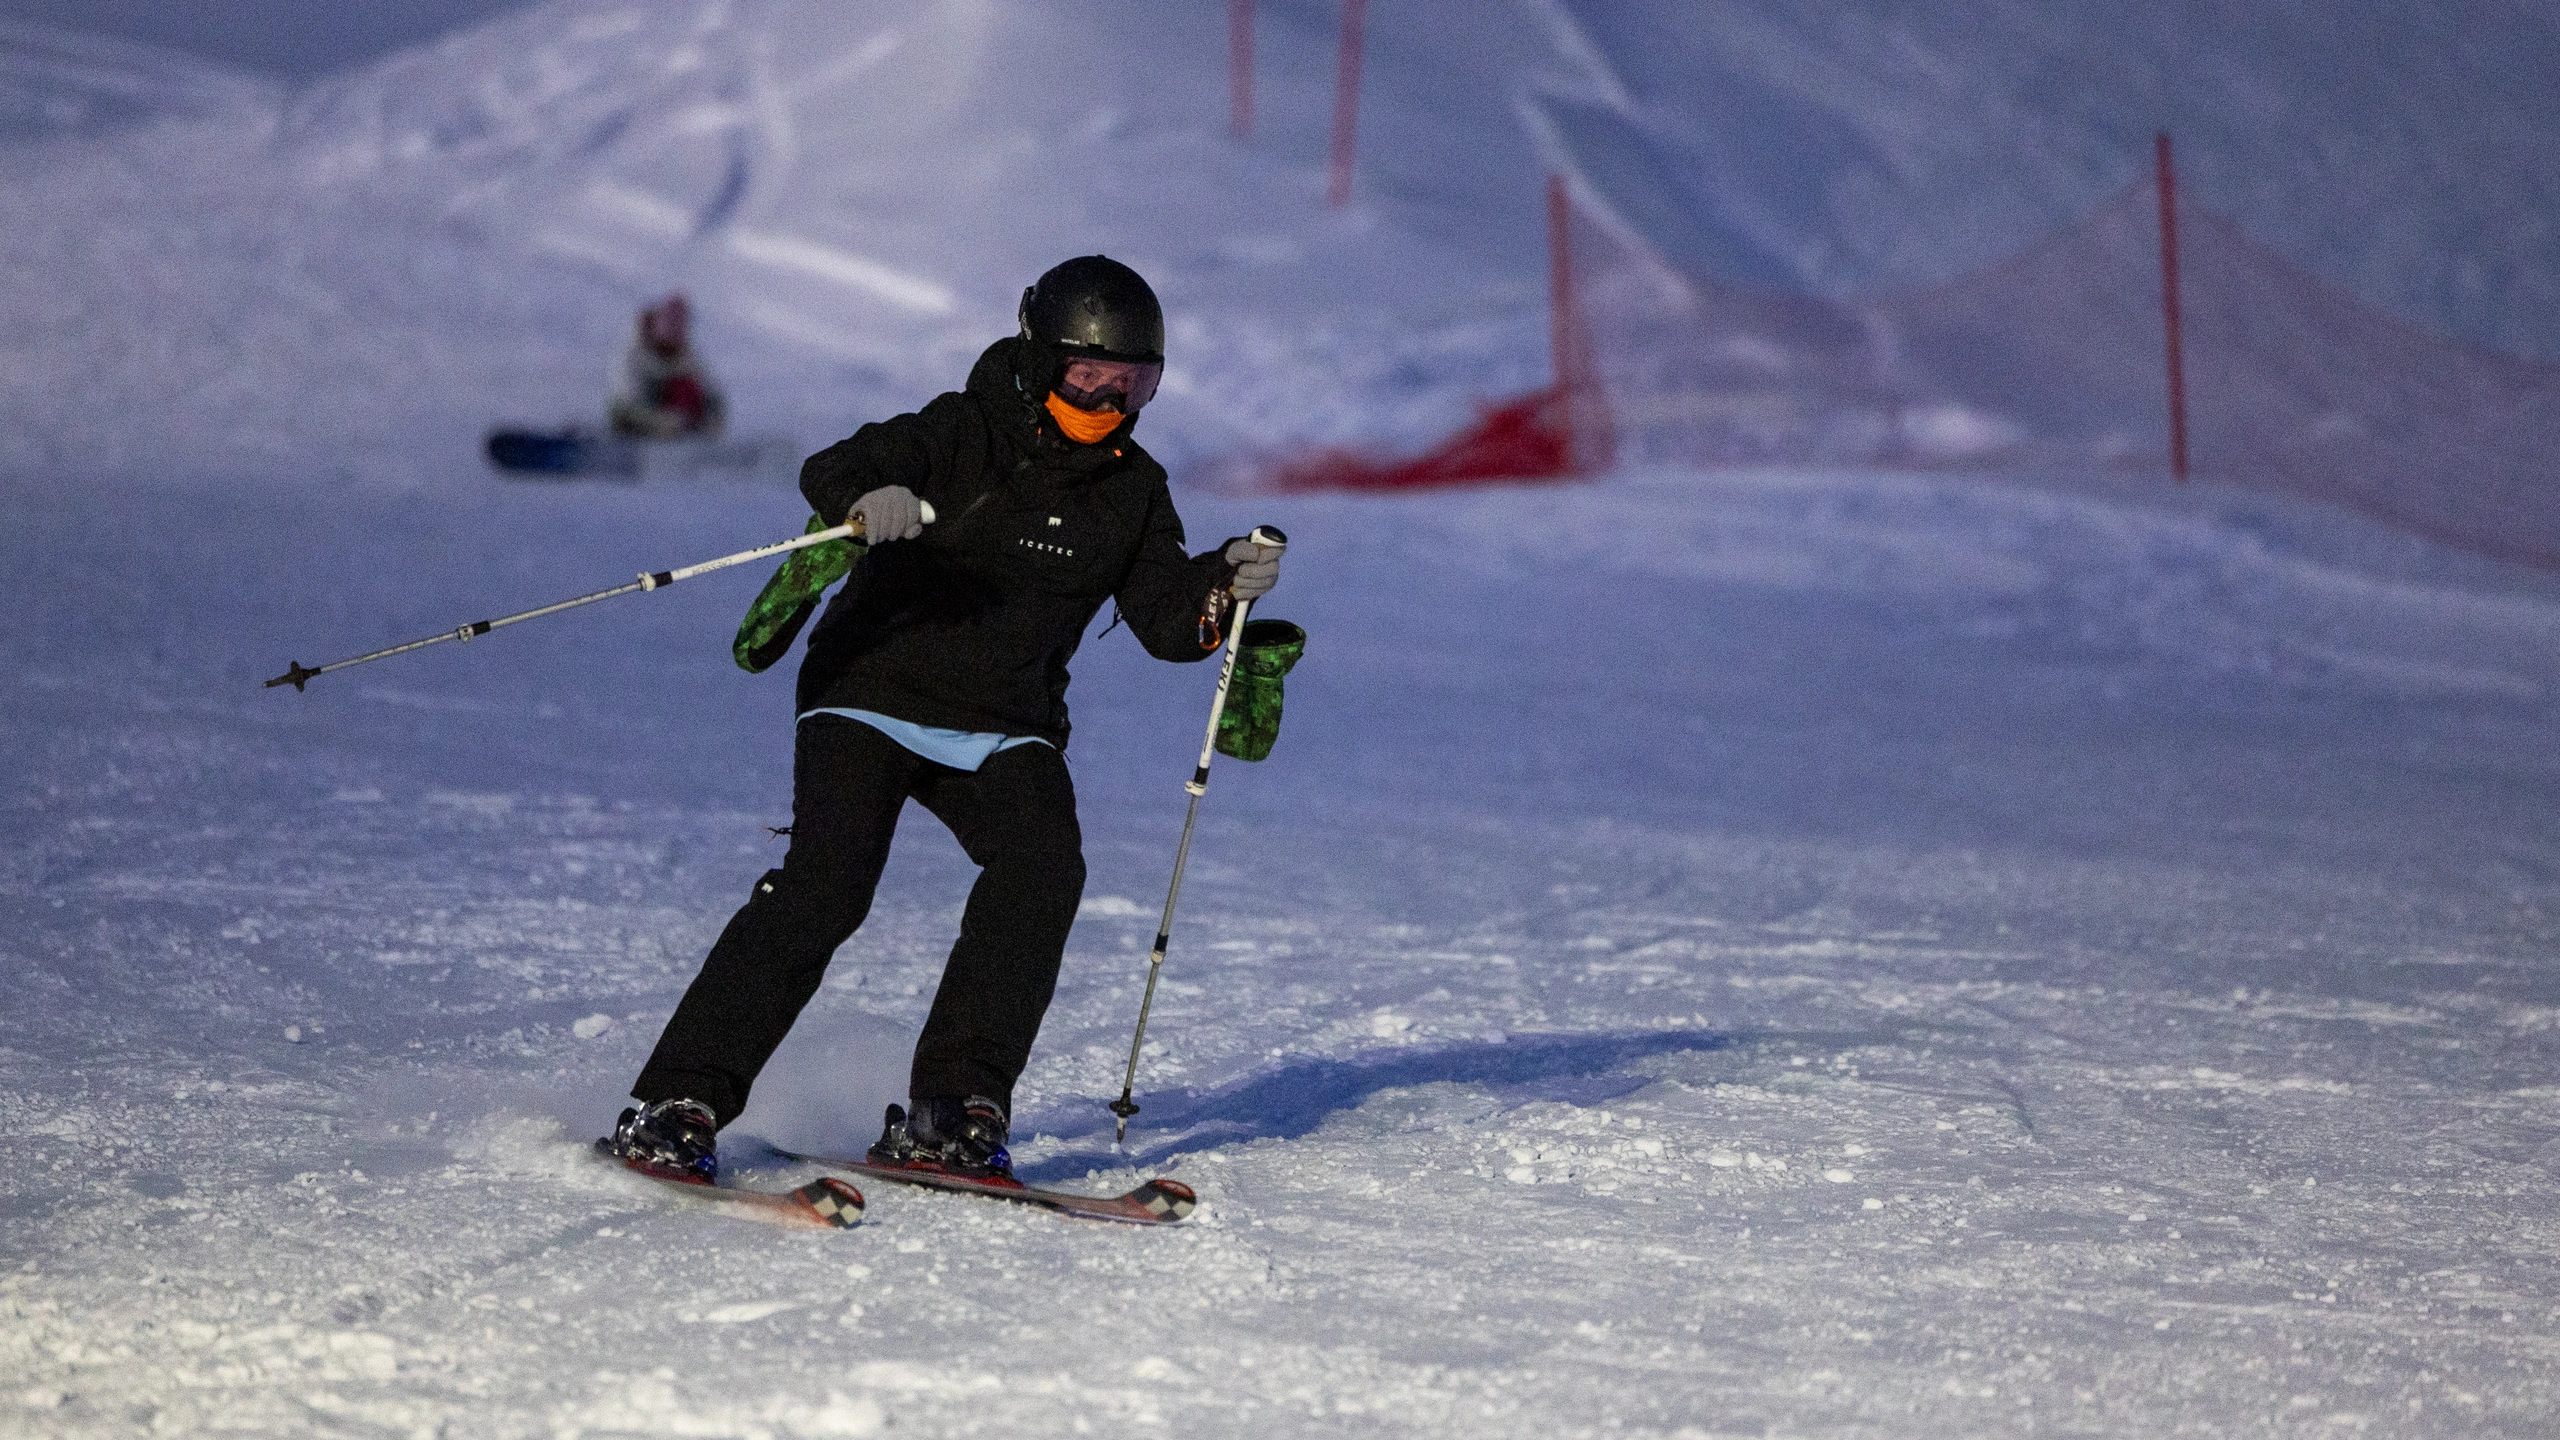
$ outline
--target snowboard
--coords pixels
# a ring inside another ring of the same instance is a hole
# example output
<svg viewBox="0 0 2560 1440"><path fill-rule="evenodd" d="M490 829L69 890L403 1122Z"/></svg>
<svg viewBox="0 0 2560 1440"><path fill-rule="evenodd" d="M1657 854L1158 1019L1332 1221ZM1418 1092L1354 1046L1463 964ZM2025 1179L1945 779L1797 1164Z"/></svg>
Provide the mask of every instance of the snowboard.
<svg viewBox="0 0 2560 1440"><path fill-rule="evenodd" d="M960 1175L927 1162L887 1165L858 1160L780 1152L788 1159L901 1184L1028 1205L1077 1218L1140 1225L1172 1225L1190 1217L1198 1205L1196 1193L1182 1182L1160 1177L1149 1180L1121 1196L1100 1196L1029 1186L1014 1180Z"/></svg>
<svg viewBox="0 0 2560 1440"><path fill-rule="evenodd" d="M784 1193L715 1185L687 1172L663 1169L616 1155L605 1140L595 1142L594 1151L602 1161L674 1188L695 1199L722 1204L747 1213L752 1218L786 1225L821 1228L850 1228L859 1223L865 1210L865 1199L856 1187L829 1175Z"/></svg>
<svg viewBox="0 0 2560 1440"><path fill-rule="evenodd" d="M739 476L788 467L797 457L797 446L786 436L724 438L706 437L647 439L615 435L580 425L547 430L500 426L485 436L485 456L502 477L526 481L600 479L632 483L653 478L691 478L707 475Z"/></svg>

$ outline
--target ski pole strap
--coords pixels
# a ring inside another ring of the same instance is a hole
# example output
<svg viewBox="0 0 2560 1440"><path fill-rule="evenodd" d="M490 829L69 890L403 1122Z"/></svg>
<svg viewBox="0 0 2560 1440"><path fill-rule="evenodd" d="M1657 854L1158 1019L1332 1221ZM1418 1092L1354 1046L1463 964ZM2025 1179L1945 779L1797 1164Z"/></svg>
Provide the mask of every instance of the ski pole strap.
<svg viewBox="0 0 2560 1440"><path fill-rule="evenodd" d="M1197 624L1197 631L1201 649L1204 654L1213 652L1223 644L1226 636L1225 623L1229 611L1235 603L1231 588L1223 587L1212 590L1204 602Z"/></svg>

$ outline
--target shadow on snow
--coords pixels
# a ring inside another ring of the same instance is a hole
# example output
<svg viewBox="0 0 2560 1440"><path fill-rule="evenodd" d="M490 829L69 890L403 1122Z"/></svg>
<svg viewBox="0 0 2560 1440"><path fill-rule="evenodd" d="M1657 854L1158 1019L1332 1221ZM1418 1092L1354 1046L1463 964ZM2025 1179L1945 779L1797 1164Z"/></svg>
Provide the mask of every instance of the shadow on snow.
<svg viewBox="0 0 2560 1440"><path fill-rule="evenodd" d="M1211 1089L1179 1088L1141 1095L1142 1113L1132 1121L1133 1149L1124 1156L1108 1147L1114 1117L1100 1104L1080 1101L1053 1107L1016 1125L1017 1132L1043 1133L1069 1140L1102 1139L1019 1167L1023 1179L1040 1184L1133 1164L1142 1169L1162 1164L1175 1154L1259 1139L1291 1139L1310 1133L1336 1112L1355 1108L1379 1092L1442 1083L1479 1085L1511 1107L1543 1100L1590 1106L1633 1092L1654 1081L1620 1068L1635 1060L1659 1054L1721 1050L1734 1043L1731 1036L1706 1029L1562 1035L1533 1035L1425 1048L1400 1047L1344 1057L1310 1056ZM1148 1132L1167 1137L1148 1144L1141 1137Z"/></svg>

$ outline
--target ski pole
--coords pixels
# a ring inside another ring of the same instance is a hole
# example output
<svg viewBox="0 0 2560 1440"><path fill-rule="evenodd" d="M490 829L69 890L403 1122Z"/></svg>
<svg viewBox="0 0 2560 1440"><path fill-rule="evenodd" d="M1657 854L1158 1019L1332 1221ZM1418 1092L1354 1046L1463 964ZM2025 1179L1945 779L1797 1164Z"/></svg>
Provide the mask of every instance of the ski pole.
<svg viewBox="0 0 2560 1440"><path fill-rule="evenodd" d="M1252 601L1236 601L1226 649L1195 774L1185 787L1191 797L1154 946L1120 1097L1107 1107L1116 1115L1115 1146L1124 1144L1128 1120L1142 1108L1133 1099L1134 1080L1153 999L1168 948L1170 933L1201 799L1205 793L1218 730L1240 650L1241 642ZM1287 536L1275 526L1256 526L1249 538L1257 547L1277 551L1286 549Z"/></svg>
<svg viewBox="0 0 2560 1440"><path fill-rule="evenodd" d="M288 672L264 682L264 689L290 684L299 692L305 691L308 681L320 675L450 640L466 642L495 629L634 592L651 591L710 572L835 540L862 538L866 531L861 517L855 517L838 526L672 570L641 573L634 582L500 618L473 622L432 636L312 668L290 661ZM930 524L935 517L930 503L919 502L922 521Z"/></svg>

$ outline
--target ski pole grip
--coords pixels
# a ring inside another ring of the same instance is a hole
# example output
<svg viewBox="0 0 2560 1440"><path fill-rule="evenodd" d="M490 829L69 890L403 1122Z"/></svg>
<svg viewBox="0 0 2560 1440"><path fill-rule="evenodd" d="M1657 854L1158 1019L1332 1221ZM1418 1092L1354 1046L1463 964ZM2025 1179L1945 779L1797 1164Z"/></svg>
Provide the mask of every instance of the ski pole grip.
<svg viewBox="0 0 2560 1440"><path fill-rule="evenodd" d="M1288 542L1286 534L1276 526L1257 525L1247 538L1252 543L1263 548L1278 549L1285 549Z"/></svg>
<svg viewBox="0 0 2560 1440"><path fill-rule="evenodd" d="M848 517L846 524L850 527L852 538L865 538L866 533L864 518L857 514ZM919 519L925 524L933 524L936 518L936 514L929 501L919 499Z"/></svg>

